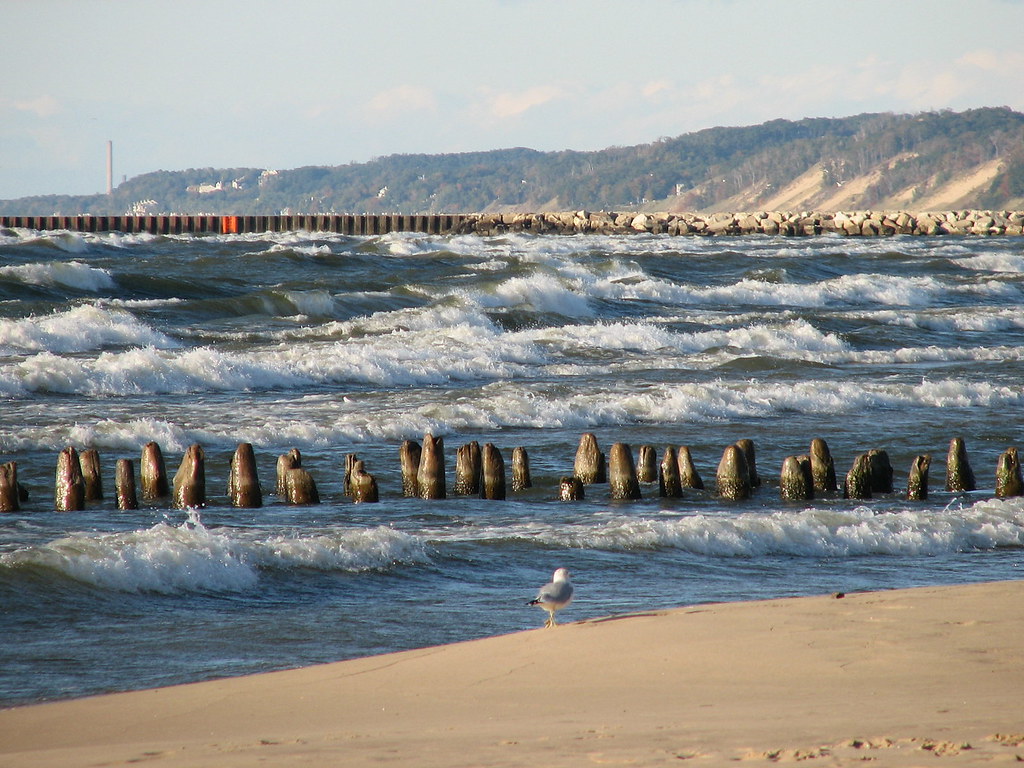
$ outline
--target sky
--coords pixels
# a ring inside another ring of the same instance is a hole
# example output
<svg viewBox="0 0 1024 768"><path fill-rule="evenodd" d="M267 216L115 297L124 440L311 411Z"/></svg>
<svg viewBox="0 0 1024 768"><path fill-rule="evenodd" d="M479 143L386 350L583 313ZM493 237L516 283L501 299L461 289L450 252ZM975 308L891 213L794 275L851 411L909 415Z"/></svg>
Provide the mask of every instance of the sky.
<svg viewBox="0 0 1024 768"><path fill-rule="evenodd" d="M646 143L711 127L751 125L779 118L840 117L869 112L909 113L1003 105L1024 112L1024 0L317 0L0 0L0 199L46 194L91 194L105 191L107 140L113 142L114 182L156 170L243 167L277 169L362 162L391 154L467 152L513 147L589 150Z"/></svg>

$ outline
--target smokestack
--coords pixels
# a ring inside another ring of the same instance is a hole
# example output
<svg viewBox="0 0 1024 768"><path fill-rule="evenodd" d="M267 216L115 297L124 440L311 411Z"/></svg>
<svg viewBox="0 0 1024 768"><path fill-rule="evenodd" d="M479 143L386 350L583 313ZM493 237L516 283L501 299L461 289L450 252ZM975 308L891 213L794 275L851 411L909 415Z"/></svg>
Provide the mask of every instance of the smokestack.
<svg viewBox="0 0 1024 768"><path fill-rule="evenodd" d="M112 141L108 139L107 146L107 195L111 195L113 190L113 164Z"/></svg>

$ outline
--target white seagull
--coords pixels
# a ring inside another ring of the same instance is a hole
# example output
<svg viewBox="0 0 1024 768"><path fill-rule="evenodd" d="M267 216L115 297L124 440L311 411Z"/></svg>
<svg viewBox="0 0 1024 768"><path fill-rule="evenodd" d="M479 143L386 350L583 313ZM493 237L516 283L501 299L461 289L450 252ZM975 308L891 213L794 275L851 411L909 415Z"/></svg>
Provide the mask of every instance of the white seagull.
<svg viewBox="0 0 1024 768"><path fill-rule="evenodd" d="M567 606L571 602L573 594L573 587L569 579L569 571L564 568L558 568L554 573L551 582L540 588L536 598L530 601L528 605L537 605L548 612L548 618L545 623L545 627L551 627L556 625L555 612Z"/></svg>

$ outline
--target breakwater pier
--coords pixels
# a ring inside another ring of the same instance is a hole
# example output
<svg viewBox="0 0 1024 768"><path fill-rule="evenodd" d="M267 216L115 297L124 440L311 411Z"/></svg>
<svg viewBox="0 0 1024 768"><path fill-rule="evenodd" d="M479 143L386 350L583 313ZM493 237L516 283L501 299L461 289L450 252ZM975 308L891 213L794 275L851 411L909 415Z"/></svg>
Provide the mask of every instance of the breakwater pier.
<svg viewBox="0 0 1024 768"><path fill-rule="evenodd" d="M961 210L934 212L882 211L820 212L763 211L748 213L622 213L582 210L570 212L518 213L422 214L166 215L102 215L0 216L0 227L83 232L111 232L163 234L232 234L293 231L327 232L351 235L381 235L393 232L419 232L427 234L469 234L492 235L507 232L529 232L539 234L625 234L642 233L707 236L765 235L806 236L832 233L848 236L934 235L1021 236L1024 232L1024 211Z"/></svg>

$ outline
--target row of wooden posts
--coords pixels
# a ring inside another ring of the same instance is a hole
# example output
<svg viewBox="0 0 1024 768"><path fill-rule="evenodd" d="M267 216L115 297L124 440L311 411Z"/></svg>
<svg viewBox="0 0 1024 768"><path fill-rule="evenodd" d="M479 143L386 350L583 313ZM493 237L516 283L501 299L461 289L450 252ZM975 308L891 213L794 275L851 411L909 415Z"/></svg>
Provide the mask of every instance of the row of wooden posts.
<svg viewBox="0 0 1024 768"><path fill-rule="evenodd" d="M606 459L593 432L581 435L574 462L574 474L560 478L559 499L566 501L584 499L586 484L608 483L612 500L640 500L642 483L658 483L660 497L680 498L686 489L705 488L687 446L665 447L660 464L653 446L640 446L638 464L628 443L613 443ZM843 498L868 499L876 493L893 494L893 470L886 450L874 449L857 456L840 489L830 449L824 439L814 438L807 454L784 458L778 483L782 500L812 500L816 494L835 495L842 491ZM206 506L205 452L197 443L188 448L172 481L168 475L161 447L151 441L142 448L140 479L143 500L151 501L170 497L173 507L185 509ZM447 497L443 438L427 434L421 443L406 440L399 449L403 496L437 500ZM454 494L500 500L506 498L506 472L502 452L492 444L473 441L457 449ZM79 451L69 445L58 455L54 498L57 511L80 510L103 496L99 453L94 449ZM760 484L753 440L744 439L725 448L716 473L716 495L729 500L745 500ZM234 507L261 507L264 501L252 444L240 443L231 459L227 493ZM283 502L297 506L321 502L314 479L301 464L301 453L294 449L278 457L276 493ZM974 491L977 485L962 437L952 438L947 456L945 489L951 492ZM347 454L343 491L357 503L379 502L378 483L356 454ZM1024 483L1016 447L1010 447L998 457L996 472L996 496L1024 496ZM118 509L136 509L139 505L133 460L121 458L115 465L115 491ZM0 512L18 511L28 495L17 479L17 462L0 465ZM930 454L916 456L909 472L906 499L927 500ZM518 446L511 453L513 493L532 487L527 450Z"/></svg>

